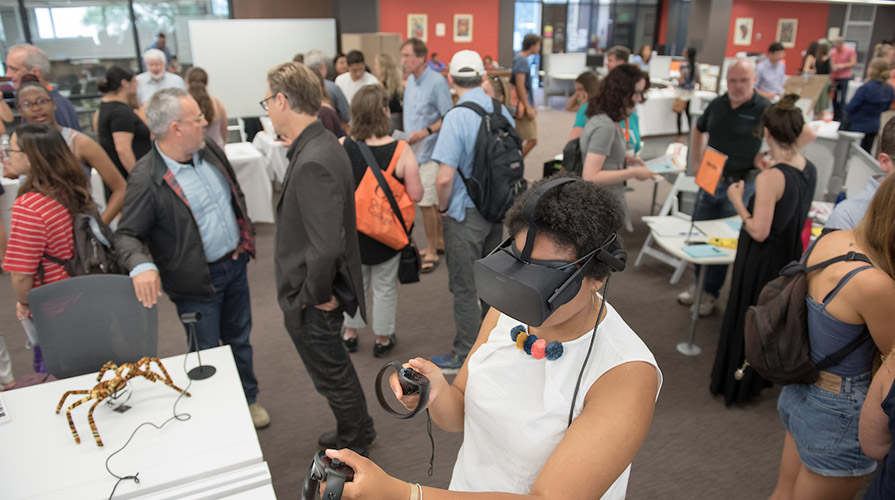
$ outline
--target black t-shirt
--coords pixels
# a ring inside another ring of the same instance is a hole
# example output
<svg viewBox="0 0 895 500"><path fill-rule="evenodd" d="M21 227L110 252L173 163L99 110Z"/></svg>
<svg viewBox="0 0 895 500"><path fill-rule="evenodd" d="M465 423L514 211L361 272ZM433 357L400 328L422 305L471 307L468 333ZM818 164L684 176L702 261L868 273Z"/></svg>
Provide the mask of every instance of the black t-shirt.
<svg viewBox="0 0 895 500"><path fill-rule="evenodd" d="M112 160L122 175L127 179L128 173L123 166L116 150L112 134L116 132L127 132L133 134L132 149L137 161L152 149L150 131L146 125L126 103L114 102L102 102L99 110L98 127L97 133L100 144Z"/></svg>
<svg viewBox="0 0 895 500"><path fill-rule="evenodd" d="M707 145L729 156L723 171L724 176L745 177L748 172L754 168L754 158L761 146L762 136L758 129L762 114L770 102L756 92L751 99L735 109L731 108L730 99L726 93L712 101L698 120L696 126L699 131L710 133Z"/></svg>
<svg viewBox="0 0 895 500"><path fill-rule="evenodd" d="M358 231L359 243L362 265L375 265L386 261L400 252ZM357 144L350 138L346 136L344 146L350 159L356 188L360 183L367 170L367 164ZM378 146L369 146L375 158L383 171L387 170L399 142L395 141L389 144ZM399 182L403 183L403 179L398 178Z"/></svg>

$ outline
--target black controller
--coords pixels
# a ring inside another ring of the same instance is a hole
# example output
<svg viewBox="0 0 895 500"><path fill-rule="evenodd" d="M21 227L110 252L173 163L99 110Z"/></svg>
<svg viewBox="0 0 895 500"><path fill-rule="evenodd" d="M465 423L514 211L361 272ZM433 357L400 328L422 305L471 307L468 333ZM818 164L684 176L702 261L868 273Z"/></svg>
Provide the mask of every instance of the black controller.
<svg viewBox="0 0 895 500"><path fill-rule="evenodd" d="M317 451L310 465L302 487L302 500L340 500L345 482L353 482L354 470L349 466L336 459L331 459L322 451ZM321 498L319 488L321 482L326 482L325 490Z"/></svg>
<svg viewBox="0 0 895 500"><path fill-rule="evenodd" d="M428 403L430 386L428 379L423 375L410 368L403 367L401 361L392 361L384 366L379 372L376 379L376 393L378 401L384 410L391 416L402 419L411 418L426 409ZM383 376L390 368L394 368L397 374L398 380L401 386L403 395L411 395L415 394L419 395L419 401L417 407L408 413L400 413L391 408L387 402L382 390L382 380Z"/></svg>

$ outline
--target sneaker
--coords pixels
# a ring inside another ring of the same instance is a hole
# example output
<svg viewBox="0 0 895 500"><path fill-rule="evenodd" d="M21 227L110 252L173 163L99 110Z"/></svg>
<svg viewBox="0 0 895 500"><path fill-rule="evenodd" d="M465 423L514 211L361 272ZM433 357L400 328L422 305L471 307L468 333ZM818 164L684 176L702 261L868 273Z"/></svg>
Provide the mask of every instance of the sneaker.
<svg viewBox="0 0 895 500"><path fill-rule="evenodd" d="M716 298L709 294L704 293L700 303L698 312L699 316L703 317L712 314L715 306Z"/></svg>
<svg viewBox="0 0 895 500"><path fill-rule="evenodd" d="M337 431L328 431L321 435L318 440L318 444L321 448L328 449L338 449L337 436ZM371 427L366 437L366 445L370 444L376 439L376 431Z"/></svg>
<svg viewBox="0 0 895 500"><path fill-rule="evenodd" d="M381 344L375 341L373 348L373 354L375 358L380 358L386 355L390 350L394 348L397 342L396 339L396 335L392 334L389 338L389 342L386 344Z"/></svg>
<svg viewBox="0 0 895 500"><path fill-rule="evenodd" d="M270 425L270 417L266 409L259 403L255 402L249 406L250 414L256 429L263 429Z"/></svg>
<svg viewBox="0 0 895 500"><path fill-rule="evenodd" d="M677 297L678 302L683 305L692 305L694 301L695 297L695 285L691 285L688 289L680 293Z"/></svg>
<svg viewBox="0 0 895 500"><path fill-rule="evenodd" d="M432 362L442 370L443 374L454 374L458 373L464 362L464 358L462 358L453 351L450 352L450 353L444 356L437 356L432 358Z"/></svg>
<svg viewBox="0 0 895 500"><path fill-rule="evenodd" d="M348 338L341 338L347 349L350 353L356 352L358 348L358 337Z"/></svg>

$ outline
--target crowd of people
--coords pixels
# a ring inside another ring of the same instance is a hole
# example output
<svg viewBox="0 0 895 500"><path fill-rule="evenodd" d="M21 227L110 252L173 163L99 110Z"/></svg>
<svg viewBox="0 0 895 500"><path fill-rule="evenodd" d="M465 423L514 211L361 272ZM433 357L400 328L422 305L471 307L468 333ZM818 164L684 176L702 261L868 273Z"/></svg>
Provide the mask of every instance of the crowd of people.
<svg viewBox="0 0 895 500"><path fill-rule="evenodd" d="M523 157L537 145L537 111L528 57L540 53L540 36L525 35L506 82L488 73L490 63L473 50L461 50L442 63L421 39L409 38L400 47L400 64L389 54L375 54L371 69L358 49L333 58L313 50L270 68L260 105L287 148L288 167L278 203L274 258L277 299L287 331L315 387L331 407L337 428L318 437L320 446L355 470L355 480L345 486L345 498L429 496L433 489L395 479L365 457L377 434L351 357L364 343L359 330L372 325L372 355L383 358L396 346L397 289L401 250L358 229L373 210L390 220L395 216L387 202L363 207L357 193L380 170L392 195L420 208L426 239L420 273L432 272L444 254L456 328L451 351L428 360L414 357L407 365L429 378L431 419L443 430L465 432L449 489L538 495L624 498L633 458L645 439L664 378L652 354L606 298L611 273L624 268L624 253L617 235L624 220L625 182L654 177L638 154L642 146L637 109L648 97L651 48L611 47L606 54L607 75L583 72L564 108L577 114L569 140L581 153L580 170L536 182L515 200L501 223L486 217L463 181L472 175L482 117L464 102L505 119L517 132ZM162 38L144 54L145 71L138 74L112 65L98 86L104 97L94 119L97 141L80 132L67 111L72 103L45 85L49 62L37 47L13 46L6 61L24 123L11 134L4 161L4 175L21 179L2 267L11 273L18 319L29 321L28 290L70 277L61 262L73 257L72 215L96 210L88 178L95 168L106 188L102 223L116 222L114 244L122 268L132 279L137 300L152 308L165 292L181 314L200 312L195 349L230 344L253 421L258 429L270 425L253 368L252 321L247 263L255 256L255 233L235 171L226 156L227 114L222 102L208 93L209 74L196 66L180 77ZM787 384L777 404L786 435L774 498L852 498L891 448L890 422L895 422L894 366L890 358L873 377L873 362L895 344L887 307L895 297L893 233L895 119L880 133L878 161L886 174L872 178L863 192L838 205L827 226L835 230L804 249L802 235L817 182L817 169L800 151L814 136L792 94L783 96L783 46L773 43L765 60L737 59L726 72L727 92L708 103L691 133L691 164L697 167L709 146L728 156L716 191L698 191L693 220L738 216L742 220L731 286L709 388L729 406L749 401L770 384L755 372L735 373L743 364L745 315L766 283L807 249L809 265L850 251L865 254L868 262L841 262L809 274L807 308L812 360L816 362L861 335L871 339L821 375L818 384ZM476 261L492 258L492 250L527 270L514 281L562 279L552 289L566 290L537 324L525 324L508 311L485 303L473 270ZM865 108L891 105L889 49L870 63L870 80L844 109L854 127L866 126L871 145L879 125ZM727 274L726 266L706 266L703 294L690 287L677 298L705 315L714 311ZM846 51L836 39L830 52L818 45L806 54L802 70L813 75L844 71ZM681 91L692 92L700 82L695 48L687 47L678 80ZM890 498L895 487L889 455L867 498ZM585 463L592 474L567 474L563 463ZM410 409L419 402L401 394L393 380L396 395ZM41 369L40 350L35 348L35 369Z"/></svg>

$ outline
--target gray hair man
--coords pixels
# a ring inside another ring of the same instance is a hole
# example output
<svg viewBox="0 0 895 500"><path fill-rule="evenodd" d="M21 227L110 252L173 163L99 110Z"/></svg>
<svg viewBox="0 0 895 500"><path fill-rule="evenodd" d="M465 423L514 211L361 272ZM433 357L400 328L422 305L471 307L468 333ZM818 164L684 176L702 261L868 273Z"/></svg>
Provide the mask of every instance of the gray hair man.
<svg viewBox="0 0 895 500"><path fill-rule="evenodd" d="M334 81L327 79L328 71L328 67L327 62L332 60L319 50L311 50L304 55L304 64L316 74L323 79L327 94L331 103L338 113L339 117L345 125L350 121L350 110L348 102L340 88L336 85Z"/></svg>
<svg viewBox="0 0 895 500"><path fill-rule="evenodd" d="M176 74L172 73L166 71L167 59L164 52L158 49L149 49L142 55L148 71L135 75L138 83L137 92L138 101L142 107L154 94L160 90L168 88L174 88L186 91L186 86L183 78Z"/></svg>
<svg viewBox="0 0 895 500"><path fill-rule="evenodd" d="M10 78L13 88L17 90L23 76L30 73L37 77L42 85L47 86L50 72L50 61L42 50L30 44L18 44L10 47L6 61L6 76ZM59 125L81 131L75 109L71 102L52 87L50 93L56 105L55 116L56 120Z"/></svg>
<svg viewBox="0 0 895 500"><path fill-rule="evenodd" d="M155 306L163 289L174 303L179 315L198 312L202 317L196 325L196 343L190 349L205 349L227 344L231 347L255 428L264 428L271 422L267 411L257 402L258 384L253 370L252 349L249 339L252 323L247 276L247 262L254 253L254 229L248 217L244 198L232 167L222 150L212 141L205 139L203 128L208 124L196 101L181 89L164 89L155 93L147 104L147 120L156 140L153 149L137 161L128 178L128 190L115 239L120 263L132 278L137 299L147 307Z"/></svg>

